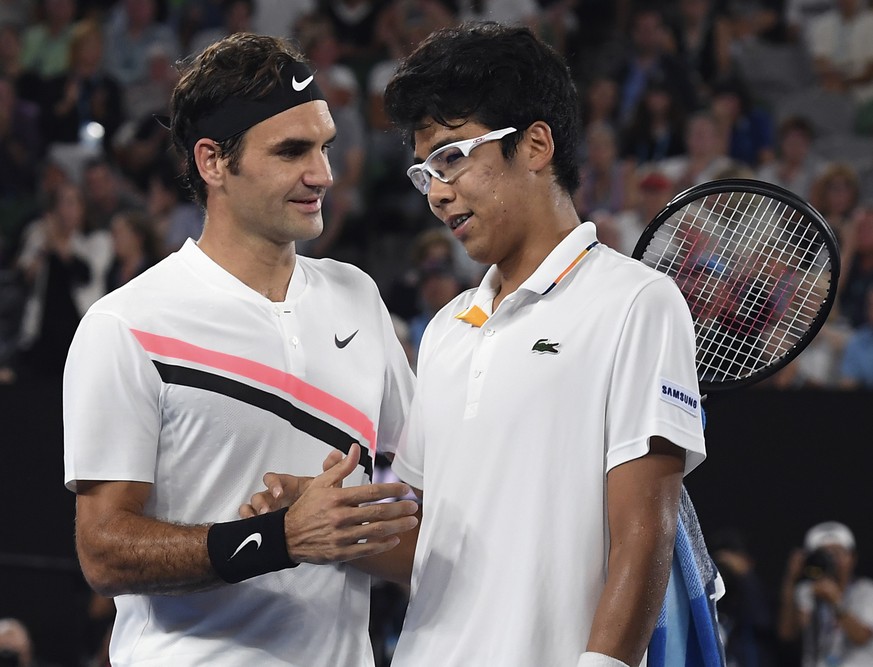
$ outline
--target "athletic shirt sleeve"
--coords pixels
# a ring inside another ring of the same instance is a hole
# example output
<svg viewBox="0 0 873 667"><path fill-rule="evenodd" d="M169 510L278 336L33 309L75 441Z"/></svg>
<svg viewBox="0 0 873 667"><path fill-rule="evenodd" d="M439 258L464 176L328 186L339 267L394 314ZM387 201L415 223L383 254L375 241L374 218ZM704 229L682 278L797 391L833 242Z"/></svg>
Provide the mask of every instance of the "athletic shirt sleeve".
<svg viewBox="0 0 873 667"><path fill-rule="evenodd" d="M616 350L613 372L607 397L606 420L606 470L646 454L649 449L649 437L660 436L686 450L686 474L702 462L705 458L700 399L695 362L695 338L692 319L684 299L675 284L666 277L659 277L644 285L629 307Z"/></svg>
<svg viewBox="0 0 873 667"><path fill-rule="evenodd" d="M135 481L153 483L161 421L160 414L161 381L156 369L126 324L116 316L103 313L88 313L80 324L70 348L64 373L63 394L65 486L75 493L78 480Z"/></svg>
<svg viewBox="0 0 873 667"><path fill-rule="evenodd" d="M385 354L385 368L384 387L377 434L378 450L383 453L395 453L408 412L414 389L414 376L403 348L397 337L389 314L383 302L379 298L378 307L381 315Z"/></svg>

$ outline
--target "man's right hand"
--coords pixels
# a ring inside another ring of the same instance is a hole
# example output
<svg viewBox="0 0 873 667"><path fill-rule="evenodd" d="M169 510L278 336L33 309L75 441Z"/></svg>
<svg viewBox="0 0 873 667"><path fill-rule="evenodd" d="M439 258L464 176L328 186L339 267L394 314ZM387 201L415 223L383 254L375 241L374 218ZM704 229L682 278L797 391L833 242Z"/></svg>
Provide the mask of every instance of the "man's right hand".
<svg viewBox="0 0 873 667"><path fill-rule="evenodd" d="M296 561L320 564L345 561L381 553L395 547L400 541L398 535L415 527L418 521L415 515L419 507L415 501L377 502L406 495L411 491L407 484L399 483L383 483L342 488L342 481L355 470L360 458L360 445L353 445L345 457L333 454L324 461L324 473L314 478L269 473L263 478L268 490L254 495L250 503L240 508L240 515L245 518L284 507L291 506L285 518L286 541L289 557Z"/></svg>

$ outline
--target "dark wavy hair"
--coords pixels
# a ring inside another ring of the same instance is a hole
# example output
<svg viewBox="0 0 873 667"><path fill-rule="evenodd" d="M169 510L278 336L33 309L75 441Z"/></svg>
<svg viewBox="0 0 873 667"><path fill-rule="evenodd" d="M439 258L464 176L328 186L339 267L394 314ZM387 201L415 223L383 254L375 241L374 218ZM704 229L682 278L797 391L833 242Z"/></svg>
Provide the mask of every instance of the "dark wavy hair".
<svg viewBox="0 0 873 667"><path fill-rule="evenodd" d="M231 96L258 99L268 94L281 82L281 69L286 63L307 61L302 53L288 41L269 36L246 33L237 33L210 45L192 61L180 64L181 77L173 93L170 104L171 132L174 143L185 158L184 181L196 202L205 207L206 186L188 149L188 141L194 123ZM227 159L231 173L237 173L243 138L247 132L242 132L219 143L219 156Z"/></svg>
<svg viewBox="0 0 873 667"><path fill-rule="evenodd" d="M555 51L539 40L527 28L505 26L492 22L468 23L434 32L417 47L402 63L386 89L385 103L390 119L409 137L432 120L447 127L457 127L471 119L493 130L511 126L523 130L536 121L543 121L550 126L556 147L552 165L556 182L570 194L580 185L577 158L580 119L578 94L567 65ZM503 155L510 160L515 154L522 132L516 132L501 139Z"/></svg>

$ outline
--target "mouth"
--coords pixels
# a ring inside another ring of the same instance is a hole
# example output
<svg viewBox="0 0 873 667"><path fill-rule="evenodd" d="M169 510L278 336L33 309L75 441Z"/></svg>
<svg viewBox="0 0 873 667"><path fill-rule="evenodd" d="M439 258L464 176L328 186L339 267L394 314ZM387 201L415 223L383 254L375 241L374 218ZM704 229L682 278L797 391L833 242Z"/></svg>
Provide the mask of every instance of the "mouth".
<svg viewBox="0 0 873 667"><path fill-rule="evenodd" d="M307 211L315 212L321 209L322 200L320 196L308 196L308 197L297 199L289 199L288 202Z"/></svg>
<svg viewBox="0 0 873 667"><path fill-rule="evenodd" d="M445 224L454 232L456 232L465 225L466 222L472 217L473 213L464 213L466 214L454 215L446 219Z"/></svg>

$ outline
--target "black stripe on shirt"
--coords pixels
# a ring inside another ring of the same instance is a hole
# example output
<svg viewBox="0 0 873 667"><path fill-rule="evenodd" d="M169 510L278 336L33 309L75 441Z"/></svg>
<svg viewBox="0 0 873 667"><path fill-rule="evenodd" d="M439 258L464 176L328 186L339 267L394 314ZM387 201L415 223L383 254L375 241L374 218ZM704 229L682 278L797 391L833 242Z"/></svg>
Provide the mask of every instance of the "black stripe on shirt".
<svg viewBox="0 0 873 667"><path fill-rule="evenodd" d="M352 444L359 441L342 430L305 411L279 396L228 378L200 370L167 364L153 360L163 382L210 391L267 411L286 421L295 428L347 454ZM360 464L372 481L373 464L368 447L361 446Z"/></svg>

